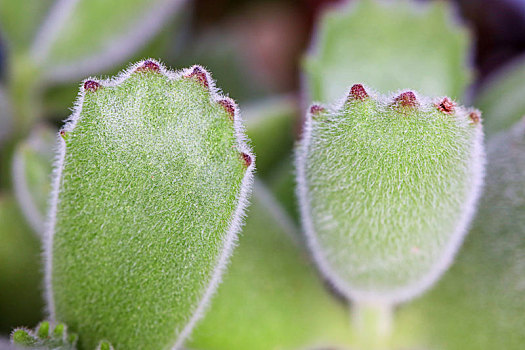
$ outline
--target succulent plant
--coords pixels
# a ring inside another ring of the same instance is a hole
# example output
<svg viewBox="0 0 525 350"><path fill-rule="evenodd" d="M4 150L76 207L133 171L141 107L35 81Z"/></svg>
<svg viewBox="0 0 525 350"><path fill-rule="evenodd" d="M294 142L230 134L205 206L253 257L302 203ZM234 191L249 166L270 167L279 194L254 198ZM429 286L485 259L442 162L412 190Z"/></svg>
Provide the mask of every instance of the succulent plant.
<svg viewBox="0 0 525 350"><path fill-rule="evenodd" d="M314 104L308 114L296 160L298 189L303 227L311 250L320 269L341 293L358 302L378 302L393 303L407 300L419 294L433 284L451 263L473 216L483 180L484 159L483 134L478 111L460 107L447 97L434 100L418 96L413 91L405 91L392 98L375 96L361 85L355 84L341 104L330 110Z"/></svg>
<svg viewBox="0 0 525 350"><path fill-rule="evenodd" d="M351 349L360 350L440 349L449 350L521 349L524 341L524 239L525 125L522 116L523 66L520 62L470 88L474 72L471 34L449 2L358 0L327 8L316 20L309 51L304 54L299 90L289 67L312 19L278 2L271 4L288 15L265 18L273 9L235 14L232 5L218 7L225 23L200 30L181 30L204 22L198 2L199 21L191 21L192 0L0 0L0 87L0 334L0 348L42 350L185 350ZM154 59L140 60L111 79L88 78L83 81L71 116L57 134L55 128L79 87L67 84L89 75L113 74L123 69L116 63L154 56L192 67L173 72ZM202 62L210 66L228 92L244 105L245 132L237 103L219 90ZM246 211L252 186L255 190L253 207ZM479 110L460 106L472 102L483 111L483 126ZM256 152L259 174L254 180ZM237 241L245 215L246 227ZM3 340L11 332L11 345Z"/></svg>
<svg viewBox="0 0 525 350"><path fill-rule="evenodd" d="M50 230L45 243L47 300L52 319L59 320L81 335L79 342L83 348L94 348L101 339L106 339L119 348L165 348L173 345L180 346L203 311L218 284L235 242L246 204L255 163L253 155L245 142L240 118L234 100L219 95L208 72L198 66L178 72L169 71L155 61L147 60L134 65L115 79L102 81L91 79L84 81L76 109L60 133L60 149L54 177Z"/></svg>

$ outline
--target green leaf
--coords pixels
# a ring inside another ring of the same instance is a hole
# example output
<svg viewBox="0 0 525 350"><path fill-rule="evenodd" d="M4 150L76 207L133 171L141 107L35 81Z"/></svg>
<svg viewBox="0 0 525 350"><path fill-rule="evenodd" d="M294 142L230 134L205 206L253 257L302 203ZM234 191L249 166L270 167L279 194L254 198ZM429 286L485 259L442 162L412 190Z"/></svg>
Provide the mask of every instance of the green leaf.
<svg viewBox="0 0 525 350"><path fill-rule="evenodd" d="M101 0L56 0L35 37L30 52L31 56L43 70L46 80L53 81L75 80L84 75L107 68L126 59L136 51L145 45L154 35L158 33L168 20L182 8L187 0L115 0L111 1Z"/></svg>
<svg viewBox="0 0 525 350"><path fill-rule="evenodd" d="M436 1L423 5L410 1L393 1L388 3L376 0L349 1L346 6L339 6L326 12L320 21L318 30L314 37L310 52L305 58L303 67L306 73L306 87L311 100L330 103L343 95L349 83L362 83L375 88L382 93L410 88L430 96L448 95L457 98L461 98L472 77L472 70L467 66L470 49L470 40L466 28L452 21L453 17L451 6L448 2Z"/></svg>
<svg viewBox="0 0 525 350"><path fill-rule="evenodd" d="M206 316L193 333L189 348L196 349L235 350L301 349L328 348L348 344L349 322L346 306L331 295L324 287L302 246L296 241L295 226L260 182L256 182L254 198L239 247L233 255L230 267Z"/></svg>
<svg viewBox="0 0 525 350"><path fill-rule="evenodd" d="M524 82L525 76L525 58L521 58L510 65L506 66L500 71L494 74L483 86L476 98L475 103L484 113L484 124L487 136L490 136L504 130L508 129L517 122L525 115L525 100L523 96L525 92L525 86Z"/></svg>
<svg viewBox="0 0 525 350"><path fill-rule="evenodd" d="M51 178L56 132L49 127L41 125L34 129L28 138L17 145L13 158L12 173L13 185L16 197L24 215L34 231L42 235L45 230L45 217L48 210L48 202L51 189Z"/></svg>
<svg viewBox="0 0 525 350"><path fill-rule="evenodd" d="M37 350L77 350L77 338L75 334L68 335L64 325L62 324L57 324L54 329L50 332L51 328L49 321L42 321L37 327L35 331L22 328L15 329L11 334L11 342L16 345L20 346L25 349L29 348Z"/></svg>
<svg viewBox="0 0 525 350"><path fill-rule="evenodd" d="M515 350L522 349L525 342L525 334L523 326L525 322L525 280L524 276L525 252L525 119L522 120L509 130L493 137L487 145L488 160L486 186L477 217L461 251L455 263L433 290L416 302L400 309L397 322L399 333L406 337L414 338L414 334L420 334L417 341L422 345L431 345L435 349L462 350L497 349Z"/></svg>
<svg viewBox="0 0 525 350"><path fill-rule="evenodd" d="M12 330L13 325L34 324L42 318L43 301L41 297L41 283L42 277L40 261L41 257L40 242L25 221L17 205L16 201L10 194L0 194L0 316L0 332L6 333Z"/></svg>
<svg viewBox="0 0 525 350"><path fill-rule="evenodd" d="M266 173L282 159L289 155L293 147L294 141L294 128L298 113L298 108L296 100L293 96L287 95L282 96L277 96L256 102L244 107L243 112L246 122L247 133L252 141L255 153L257 154L259 173Z"/></svg>
<svg viewBox="0 0 525 350"><path fill-rule="evenodd" d="M7 41L9 49L19 52L27 49L33 41L35 33L37 32L38 28L45 16L47 11L53 2L53 0L22 0L18 1L4 0L0 0L0 28Z"/></svg>
<svg viewBox="0 0 525 350"><path fill-rule="evenodd" d="M482 129L479 112L458 107L448 98L434 100L418 97L412 91L405 92L394 98L370 97L361 85L355 84L342 105L330 110L314 105L307 119L301 143L296 157L299 201L303 226L312 252L320 269L341 293L360 302L379 301L389 303L404 301L421 293L435 282L450 264L461 242L473 214L482 183L484 162Z"/></svg>
<svg viewBox="0 0 525 350"><path fill-rule="evenodd" d="M67 323L79 336L81 348L95 348L101 339L109 340L116 348L133 349L163 349L173 345L180 346L202 314L211 295L217 286L234 244L248 196L254 165L253 156L245 143L240 117L232 100L218 95L208 73L199 66L179 72L168 71L154 61L148 60L135 65L116 79L105 81L88 80L84 82L77 109L61 132L62 136L54 186L52 213L53 227L46 243L46 284L51 314L54 319Z"/></svg>

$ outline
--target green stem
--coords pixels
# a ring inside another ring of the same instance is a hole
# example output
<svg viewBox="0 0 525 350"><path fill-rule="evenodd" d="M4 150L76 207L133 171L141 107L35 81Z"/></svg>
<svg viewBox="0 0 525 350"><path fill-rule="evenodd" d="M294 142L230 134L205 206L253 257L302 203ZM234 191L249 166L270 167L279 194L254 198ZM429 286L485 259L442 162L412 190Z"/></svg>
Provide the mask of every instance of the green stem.
<svg viewBox="0 0 525 350"><path fill-rule="evenodd" d="M378 302L357 302L352 307L352 321L357 343L358 349L363 350L387 350L389 346L392 329L392 318L393 312L392 305Z"/></svg>

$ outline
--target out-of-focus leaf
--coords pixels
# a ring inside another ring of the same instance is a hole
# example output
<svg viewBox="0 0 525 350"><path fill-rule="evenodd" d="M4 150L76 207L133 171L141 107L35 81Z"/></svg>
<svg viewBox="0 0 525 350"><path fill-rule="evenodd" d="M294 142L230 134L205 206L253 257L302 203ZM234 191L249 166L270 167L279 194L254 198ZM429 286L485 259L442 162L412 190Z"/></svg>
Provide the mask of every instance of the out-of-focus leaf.
<svg viewBox="0 0 525 350"><path fill-rule="evenodd" d="M51 177L54 154L54 147L56 143L56 131L49 127L41 125L34 129L30 136L16 147L13 158L12 171L13 182L15 194L23 213L34 231L42 235L45 228L45 219L48 209L48 202L51 189Z"/></svg>
<svg viewBox="0 0 525 350"><path fill-rule="evenodd" d="M488 79L481 89L475 100L475 104L479 109L483 111L485 133L490 136L509 128L525 115L525 57L522 57L493 75L492 78Z"/></svg>
<svg viewBox="0 0 525 350"><path fill-rule="evenodd" d="M454 18L450 3L442 1L434 1L427 4L416 4L413 0L387 2L375 0L354 1L326 12L320 21L318 30L313 39L311 50L306 57L303 65L306 73L306 88L312 101L331 103L342 96L349 85L359 83L367 85L383 93L409 88L431 96L447 95L456 98L462 97L472 75L471 70L468 65L468 57L470 50L470 40L465 28L453 22Z"/></svg>
<svg viewBox="0 0 525 350"><path fill-rule="evenodd" d="M39 240L25 222L14 198L7 194L0 194L0 201L0 332L7 334L16 326L27 324L36 324L42 317L43 306L41 285L42 277L42 268L40 264L41 254Z"/></svg>
<svg viewBox="0 0 525 350"><path fill-rule="evenodd" d="M92 74L108 68L124 60L146 44L179 9L188 9L183 6L187 0L156 0L152 1L138 0L56 0L35 37L31 50L31 56L43 70L47 81L70 81L75 80L84 75Z"/></svg>
<svg viewBox="0 0 525 350"><path fill-rule="evenodd" d="M266 99L246 106L243 110L243 117L245 121L248 135L252 141L255 153L257 154L257 166L259 174L265 175L269 169L290 153L294 142L294 127L298 113L298 107L296 99L290 95L286 95Z"/></svg>
<svg viewBox="0 0 525 350"><path fill-rule="evenodd" d="M222 350L323 349L348 344L349 330L349 321L345 305L335 300L323 286L306 252L295 240L294 233L289 230L290 224L279 219L272 212L283 209L274 207L273 200L268 200L269 193L258 183L255 189L254 200L238 248L234 254L229 268L207 314L194 331L188 348Z"/></svg>
<svg viewBox="0 0 525 350"><path fill-rule="evenodd" d="M0 0L0 30L4 33L10 49L12 49L17 52L25 50L30 46L39 27L53 1L54 0L19 0L15 1L9 0Z"/></svg>
<svg viewBox="0 0 525 350"><path fill-rule="evenodd" d="M287 213L299 225L299 212L295 189L296 187L295 169L293 159L294 155L291 153L285 156L279 164L275 166L265 180L269 188Z"/></svg>
<svg viewBox="0 0 525 350"><path fill-rule="evenodd" d="M418 338L411 342L437 349L458 350L489 350L496 349L515 350L522 349L525 342L525 157L525 118L508 131L496 135L488 144L488 159L486 188L476 220L455 263L435 288L422 298L401 308L397 322L400 338Z"/></svg>
<svg viewBox="0 0 525 350"><path fill-rule="evenodd" d="M191 65L198 61L202 65L214 72L214 77L223 88L231 97L240 102L245 101L249 101L269 95L268 87L261 85L240 54L238 45L224 32L217 33L215 29L213 32L206 33L195 39L194 43L177 58L178 64L185 65Z"/></svg>

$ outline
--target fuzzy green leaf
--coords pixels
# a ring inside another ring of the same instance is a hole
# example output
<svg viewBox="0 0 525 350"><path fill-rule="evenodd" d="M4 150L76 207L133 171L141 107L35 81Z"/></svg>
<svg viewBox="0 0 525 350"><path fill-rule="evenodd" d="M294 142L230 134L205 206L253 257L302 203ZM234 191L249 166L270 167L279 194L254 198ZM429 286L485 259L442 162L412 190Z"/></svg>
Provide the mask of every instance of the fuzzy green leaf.
<svg viewBox="0 0 525 350"><path fill-rule="evenodd" d="M434 96L447 95L457 98L462 97L466 87L470 82L472 73L467 64L470 47L469 37L466 29L452 21L453 17L451 6L448 2L433 2L423 5L411 1L393 1L389 3L377 0L353 1L326 12L322 18L310 52L305 59L304 66L308 91L312 100L327 103L334 101L342 95L349 83L360 82L372 86L382 93L408 88L412 88L426 95Z"/></svg>
<svg viewBox="0 0 525 350"><path fill-rule="evenodd" d="M453 350L503 349L510 350L522 349L525 342L525 332L523 326L525 322L525 279L524 275L525 253L525 118L508 131L494 136L487 145L488 160L486 186L477 217L461 251L455 263L433 290L419 300L401 309L397 322L399 333L406 338L418 338L418 345L430 345L434 348Z"/></svg>
<svg viewBox="0 0 525 350"><path fill-rule="evenodd" d="M163 349L173 345L179 347L203 311L217 285L234 243L248 195L254 165L253 158L244 141L240 117L232 100L217 95L209 74L199 67L179 72L167 71L155 62L148 60L132 67L113 81L85 81L77 109L62 132L59 160L55 179L52 214L54 224L46 245L48 302L53 316L79 334L82 348L94 348L102 338L123 349Z"/></svg>
<svg viewBox="0 0 525 350"><path fill-rule="evenodd" d="M29 137L17 146L13 157L12 172L12 176L14 191L20 206L28 222L36 233L42 234L45 230L45 218L48 208L48 202L51 189L51 177L56 133L50 127L40 126L33 131Z"/></svg>
<svg viewBox="0 0 525 350"><path fill-rule="evenodd" d="M115 0L111 1L101 0L79 0L73 1L57 0L51 8L34 39L31 49L31 56L43 70L47 80L52 81L75 80L80 76L105 69L127 58L147 43L177 11L181 9L186 0Z"/></svg>
<svg viewBox="0 0 525 350"><path fill-rule="evenodd" d="M239 246L234 253L230 267L206 316L195 330L188 348L196 349L237 350L299 349L332 348L337 345L348 344L348 327L349 321L346 310L346 306L333 298L319 279L306 253L296 240L294 226L278 206L260 182L255 185L254 199Z"/></svg>
<svg viewBox="0 0 525 350"><path fill-rule="evenodd" d="M483 136L479 113L457 107L447 98L433 102L416 96L413 92L405 92L393 99L371 97L359 84L353 86L345 103L329 111L314 105L307 118L304 134L297 157L298 191L303 225L310 247L321 270L342 293L351 298L361 301L399 302L414 297L434 283L449 265L462 240L474 211L482 182L484 161L483 148Z"/></svg>
<svg viewBox="0 0 525 350"><path fill-rule="evenodd" d="M522 58L505 67L490 78L483 87L476 98L475 104L484 112L484 125L487 135L489 136L501 131L508 129L518 121L525 115L525 100L523 97L525 93L525 58Z"/></svg>

